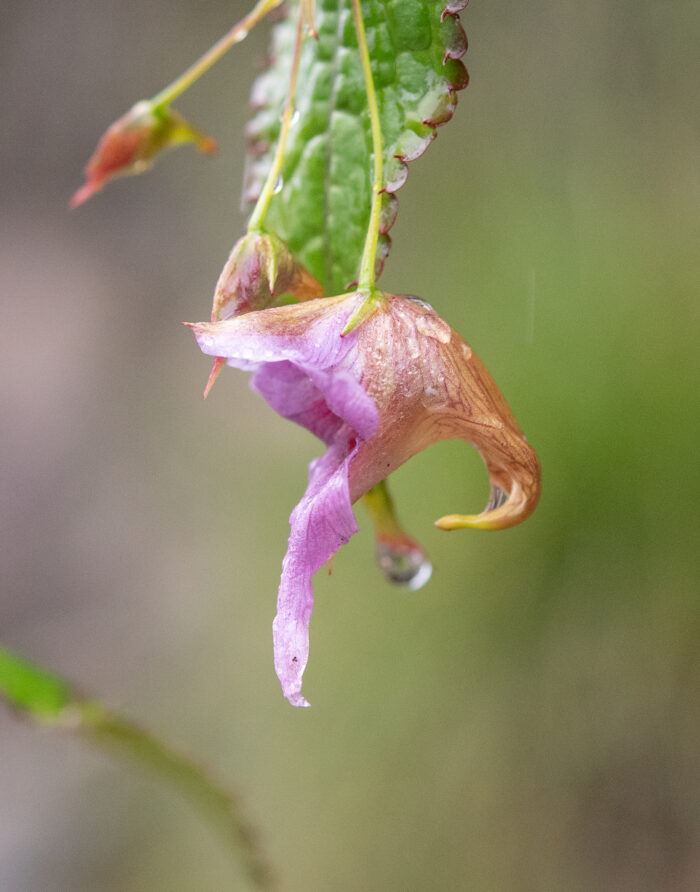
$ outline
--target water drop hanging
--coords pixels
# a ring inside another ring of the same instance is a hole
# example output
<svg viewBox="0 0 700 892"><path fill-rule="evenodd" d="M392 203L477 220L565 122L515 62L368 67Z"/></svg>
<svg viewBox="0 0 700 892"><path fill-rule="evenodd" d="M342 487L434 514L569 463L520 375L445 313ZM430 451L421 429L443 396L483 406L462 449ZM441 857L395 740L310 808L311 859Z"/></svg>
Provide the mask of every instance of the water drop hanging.
<svg viewBox="0 0 700 892"><path fill-rule="evenodd" d="M384 577L390 583L403 586L413 591L421 588L430 578L432 574L432 564L425 554L419 547L405 543L395 544L384 542L378 542L376 552L377 562Z"/></svg>

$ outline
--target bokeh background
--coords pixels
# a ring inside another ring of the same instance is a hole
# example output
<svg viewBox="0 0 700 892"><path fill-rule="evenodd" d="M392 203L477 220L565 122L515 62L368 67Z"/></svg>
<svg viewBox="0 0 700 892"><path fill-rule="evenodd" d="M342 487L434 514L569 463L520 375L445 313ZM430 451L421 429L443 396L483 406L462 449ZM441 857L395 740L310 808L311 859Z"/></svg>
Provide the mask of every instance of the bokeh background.
<svg viewBox="0 0 700 892"><path fill-rule="evenodd" d="M204 404L200 395L210 366L179 321L207 318L216 275L245 223L239 207L248 88L264 60L268 33L255 32L178 103L183 113L221 142L216 161L178 149L142 178L118 182L73 215L65 207L101 131L138 98L155 94L247 10L242 2L178 0L4 0L0 12L2 373L0 641L75 680L200 758L240 793L285 892L379 890L502 892L671 892L700 889L700 739L698 469L700 230L699 5L693 0L475 2L461 16L472 45L466 59L472 78L454 119L408 175L383 284L430 300L485 360L542 460L545 487L539 509L524 526L499 534L439 533L431 522L447 512L480 510L487 497L487 478L476 453L455 442L432 447L392 477L402 519L434 559L434 579L416 594L389 587L373 567L371 525L359 506L360 534L336 557L332 577L319 573L306 688L312 709L295 711L283 700L273 671L270 628L291 510L305 488L306 464L320 449L311 436L279 419L247 388L246 375L227 371ZM191 809L163 785L66 737L23 724L2 710L0 724L0 888L5 892L186 892L246 888L237 863Z"/></svg>

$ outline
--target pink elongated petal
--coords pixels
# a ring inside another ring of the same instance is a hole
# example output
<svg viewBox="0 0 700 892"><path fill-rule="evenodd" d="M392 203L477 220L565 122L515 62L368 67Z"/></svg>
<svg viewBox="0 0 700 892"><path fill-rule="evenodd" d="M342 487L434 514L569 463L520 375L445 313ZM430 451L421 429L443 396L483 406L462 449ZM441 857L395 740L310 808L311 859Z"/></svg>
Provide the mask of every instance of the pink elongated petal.
<svg viewBox="0 0 700 892"><path fill-rule="evenodd" d="M309 706L301 692L303 674L308 660L309 646L309 626L313 605L312 577L358 529L351 506L347 472L357 449L348 438L349 431L345 428L323 456L310 463L309 482L306 492L290 517L291 529L287 553L283 562L277 605L277 614L273 622L274 665L285 696L293 706Z"/></svg>
<svg viewBox="0 0 700 892"><path fill-rule="evenodd" d="M292 307L272 308L225 321L191 326L204 353L224 357L229 365L255 372L250 385L281 415L301 425L326 442L328 452L310 463L308 488L290 518L291 529L278 592L277 614L273 623L274 665L285 696L294 706L309 706L300 689L309 651L309 627L313 604L312 577L358 529L351 507L349 469L360 445L375 434L380 416L374 401L347 367L356 348L356 334L340 337L357 301L346 300L341 312L328 313L330 298Z"/></svg>

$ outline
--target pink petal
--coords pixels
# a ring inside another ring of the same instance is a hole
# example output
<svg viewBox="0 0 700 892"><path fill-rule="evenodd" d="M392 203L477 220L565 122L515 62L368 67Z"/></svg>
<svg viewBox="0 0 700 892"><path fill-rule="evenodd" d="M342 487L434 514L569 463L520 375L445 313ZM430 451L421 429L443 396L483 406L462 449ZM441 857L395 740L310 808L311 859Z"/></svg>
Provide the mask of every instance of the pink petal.
<svg viewBox="0 0 700 892"><path fill-rule="evenodd" d="M244 315L222 322L192 325L202 352L224 357L229 365L255 372L250 385L281 415L303 426L328 444L326 454L310 463L308 488L290 518L291 530L278 593L278 612L273 624L274 658L276 671L287 699L295 706L309 705L301 693L302 679L309 653L309 626L313 604L312 577L358 529L352 510L348 479L349 467L361 444L375 434L380 416L374 402L350 371L358 348L356 332L344 337L340 335L357 302L343 298L346 306L337 306L337 299L318 300L291 307L273 308Z"/></svg>
<svg viewBox="0 0 700 892"><path fill-rule="evenodd" d="M274 663L285 696L293 706L309 706L301 693L302 677L308 660L309 644L309 626L313 604L312 577L358 529L351 506L348 482L348 468L357 450L357 445L350 448L347 427L323 456L311 462L309 469L309 486L290 518L291 530L287 553L284 559L277 604L277 614L273 623Z"/></svg>

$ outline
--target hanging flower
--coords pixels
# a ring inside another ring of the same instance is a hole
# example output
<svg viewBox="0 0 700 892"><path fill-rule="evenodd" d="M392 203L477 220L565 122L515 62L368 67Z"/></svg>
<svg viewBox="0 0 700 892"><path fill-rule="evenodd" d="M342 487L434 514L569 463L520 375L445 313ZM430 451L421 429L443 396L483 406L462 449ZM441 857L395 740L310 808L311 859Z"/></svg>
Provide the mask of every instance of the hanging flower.
<svg viewBox="0 0 700 892"><path fill-rule="evenodd" d="M275 666L285 696L295 706L309 705L301 693L303 673L308 659L310 619L313 605L312 577L358 529L351 505L415 454L438 440L459 438L474 445L482 455L491 479L491 498L481 515L451 515L436 522L440 528L502 529L521 522L535 509L540 489L540 468L535 452L526 441L495 382L464 340L424 302L413 297L384 295L371 314L345 335L346 325L364 299L358 292L346 295L250 313L227 321L191 325L202 351L225 359L228 365L254 372L250 385L281 415L305 427L326 443L326 454L310 462L308 488L291 516L288 549L284 558L273 630Z"/></svg>
<svg viewBox="0 0 700 892"><path fill-rule="evenodd" d="M85 169L86 183L71 197L70 208L76 208L103 188L105 184L115 178L143 172L151 166L156 155L164 149L188 142L194 142L198 149L207 154L214 154L217 149L216 142L197 131L176 111L166 106L155 106L152 102L145 100L137 103L124 115L112 124L102 136Z"/></svg>

